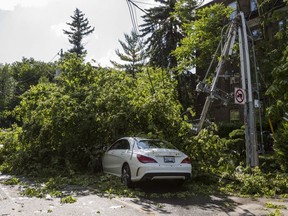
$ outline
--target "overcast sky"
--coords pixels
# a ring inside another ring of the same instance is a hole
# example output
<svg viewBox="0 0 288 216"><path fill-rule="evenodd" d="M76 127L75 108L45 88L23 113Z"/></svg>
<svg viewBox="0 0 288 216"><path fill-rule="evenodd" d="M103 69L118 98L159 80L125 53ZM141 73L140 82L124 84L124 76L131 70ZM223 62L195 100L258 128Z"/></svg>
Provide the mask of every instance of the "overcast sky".
<svg viewBox="0 0 288 216"><path fill-rule="evenodd" d="M76 8L80 9L88 19L91 26L95 28L95 32L84 39L85 47L88 52L87 61L93 59L102 66L108 66L110 59L119 60L115 54L115 49L120 48L119 39L124 41L124 33L130 34L132 28L132 24L126 0L0 0L0 63L11 63L17 61L21 61L23 57L29 58L31 57L37 60L47 62L54 61L58 59L57 53L62 49L65 51L72 47L68 40L67 35L63 35L63 29L70 30L66 23L72 21L71 16L73 15ZM145 2L153 5L154 0L139 0L136 2ZM152 5L136 3L142 8L147 8ZM144 14L138 9L137 14L139 17ZM142 20L138 17L138 24Z"/></svg>

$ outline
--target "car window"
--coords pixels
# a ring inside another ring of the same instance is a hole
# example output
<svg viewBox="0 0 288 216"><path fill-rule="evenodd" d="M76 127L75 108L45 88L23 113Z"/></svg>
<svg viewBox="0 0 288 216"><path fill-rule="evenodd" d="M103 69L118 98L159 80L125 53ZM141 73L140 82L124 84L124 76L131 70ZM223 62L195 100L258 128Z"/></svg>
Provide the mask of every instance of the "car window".
<svg viewBox="0 0 288 216"><path fill-rule="evenodd" d="M140 149L146 149L157 148L161 148L176 149L176 147L169 143L165 141L159 140L139 140L137 144L137 147Z"/></svg>
<svg viewBox="0 0 288 216"><path fill-rule="evenodd" d="M130 149L130 145L128 140L120 140L118 141L112 146L111 147L109 150L125 150Z"/></svg>

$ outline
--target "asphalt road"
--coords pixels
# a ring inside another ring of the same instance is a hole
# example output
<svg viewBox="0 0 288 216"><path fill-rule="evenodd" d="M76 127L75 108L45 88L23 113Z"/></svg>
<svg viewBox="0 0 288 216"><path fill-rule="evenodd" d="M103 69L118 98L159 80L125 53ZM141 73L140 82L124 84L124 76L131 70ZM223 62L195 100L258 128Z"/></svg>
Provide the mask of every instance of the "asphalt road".
<svg viewBox="0 0 288 216"><path fill-rule="evenodd" d="M114 198L110 199L105 197L101 197L89 192L89 190L82 191L82 193L77 195L77 202L70 204L60 204L60 198L54 198L48 197L42 199L25 197L19 195L21 188L20 186L13 186L0 184L0 216L25 216L40 215L63 216L93 216L97 215L110 216L136 216L151 215L188 216L192 215L199 216L210 216L214 215L221 216L229 215L234 216L243 215L267 215L275 212L275 209L269 209L265 206L267 202L272 202L273 204L284 205L288 208L288 201L275 199L257 199L233 197L221 197L217 196L201 197L196 197L188 199L154 199L152 200L135 198ZM282 215L288 215L288 209L280 209ZM0 181L10 177L0 174Z"/></svg>

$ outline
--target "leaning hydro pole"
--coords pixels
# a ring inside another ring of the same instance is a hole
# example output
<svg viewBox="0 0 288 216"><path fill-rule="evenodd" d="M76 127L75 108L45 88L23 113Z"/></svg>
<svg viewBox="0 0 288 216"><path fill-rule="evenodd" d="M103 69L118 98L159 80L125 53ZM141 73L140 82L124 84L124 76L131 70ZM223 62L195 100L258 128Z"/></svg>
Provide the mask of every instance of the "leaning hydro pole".
<svg viewBox="0 0 288 216"><path fill-rule="evenodd" d="M248 166L254 167L259 165L258 156L257 145L258 147L257 138L256 121L255 119L253 94L251 76L251 71L249 51L248 38L245 19L243 12L240 12L232 21L227 30L227 33L224 45L221 52L221 56L214 73L213 78L211 85L205 83L206 78L212 65L213 59L210 65L204 80L197 84L196 91L200 92L204 92L208 94L196 129L198 134L203 126L209 109L214 99L219 99L223 101L227 104L229 103L231 99L229 94L224 95L219 93L216 88L216 85L219 79L223 72L224 63L229 57L233 52L233 47L238 34L239 51L240 57L239 61L240 63L241 79L242 87L236 91L240 93L238 94L234 93L234 98L239 97L238 103L244 105L244 113L245 135L246 159L246 165ZM220 43L217 49L219 49Z"/></svg>

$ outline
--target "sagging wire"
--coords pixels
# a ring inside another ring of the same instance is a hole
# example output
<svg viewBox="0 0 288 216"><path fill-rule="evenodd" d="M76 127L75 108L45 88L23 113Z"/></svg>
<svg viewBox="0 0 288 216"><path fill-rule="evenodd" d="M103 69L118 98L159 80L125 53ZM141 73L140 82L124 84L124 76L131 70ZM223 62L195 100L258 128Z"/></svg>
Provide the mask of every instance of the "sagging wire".
<svg viewBox="0 0 288 216"><path fill-rule="evenodd" d="M146 14L148 13L143 9L141 8L131 0L126 0L129 2L138 9Z"/></svg>
<svg viewBox="0 0 288 216"><path fill-rule="evenodd" d="M141 8L135 3L131 0L126 0L126 2L128 6L130 16L133 28L133 31L137 33L138 36L139 32L137 18L136 9L138 9L146 14L148 13L143 9ZM155 89L149 72L149 68L147 67L146 67L146 71L148 76L151 87L151 92L153 96L155 93ZM140 3L139 1L138 3Z"/></svg>
<svg viewBox="0 0 288 216"><path fill-rule="evenodd" d="M133 0L134 3L145 4L143 5L157 6L157 4L154 4L141 1L137 1Z"/></svg>
<svg viewBox="0 0 288 216"><path fill-rule="evenodd" d="M138 24L136 10L134 6L135 6L130 0L126 0L126 1L128 8L132 24L133 31L137 33L138 35Z"/></svg>
<svg viewBox="0 0 288 216"><path fill-rule="evenodd" d="M222 27L221 32L221 38L216 50L213 56L212 61L211 61L209 66L203 79L203 81L204 83L207 78L212 68L213 64L214 63L220 48L221 48L221 52L222 52L223 44L223 40L228 33L229 26L232 24L231 22L227 24ZM224 32L225 28L226 30L224 34Z"/></svg>

